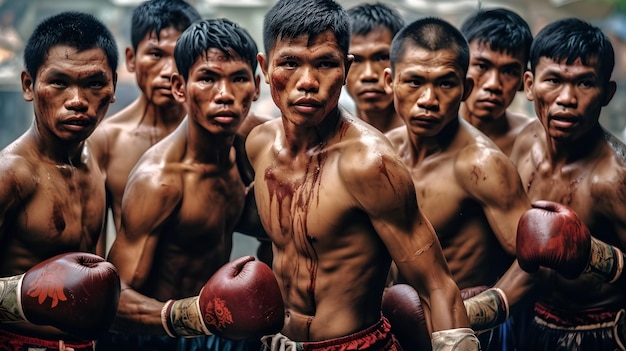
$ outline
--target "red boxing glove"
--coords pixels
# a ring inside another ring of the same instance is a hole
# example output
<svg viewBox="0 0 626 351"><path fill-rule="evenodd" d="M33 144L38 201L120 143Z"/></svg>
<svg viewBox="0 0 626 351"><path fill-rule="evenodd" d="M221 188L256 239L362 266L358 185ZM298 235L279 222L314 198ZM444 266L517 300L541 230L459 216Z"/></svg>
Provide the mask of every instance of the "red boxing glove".
<svg viewBox="0 0 626 351"><path fill-rule="evenodd" d="M169 300L165 305L162 311L162 320L165 331L172 337L193 337L214 334L230 339L239 340L254 338L276 333L282 329L284 321L284 305L279 287L271 268L263 262L258 261L252 256L245 256L232 261L220 268L206 283L198 296L177 300Z"/></svg>
<svg viewBox="0 0 626 351"><path fill-rule="evenodd" d="M74 252L59 255L46 260L36 265L21 275L0 279L0 320L5 323L26 321L35 324L53 326L63 331L88 340L96 339L100 335L108 330L115 316L120 296L120 278L114 266L99 256L87 253Z"/></svg>
<svg viewBox="0 0 626 351"><path fill-rule="evenodd" d="M532 208L525 212L519 220L516 240L518 261L521 268L527 272L534 273L542 266L552 268L567 279L575 279L584 271L589 261L591 246L591 236L586 226L580 219L575 212L564 205L558 203L546 201L539 201L532 204Z"/></svg>
<svg viewBox="0 0 626 351"><path fill-rule="evenodd" d="M404 350L431 350L432 347L430 334L427 327L424 313L418 293L414 288L407 284L396 284L386 289L383 295L382 304L382 313L390 322L392 332L398 340Z"/></svg>
<svg viewBox="0 0 626 351"><path fill-rule="evenodd" d="M611 283L615 282L621 275L624 263L623 254L618 248L607 244L592 237L588 229L575 212L566 206L558 203L547 201L540 201L533 203L532 208L522 215L518 224L517 239L517 257L521 268L530 273L536 272L540 266L550 267L567 279L575 279L585 272Z"/></svg>

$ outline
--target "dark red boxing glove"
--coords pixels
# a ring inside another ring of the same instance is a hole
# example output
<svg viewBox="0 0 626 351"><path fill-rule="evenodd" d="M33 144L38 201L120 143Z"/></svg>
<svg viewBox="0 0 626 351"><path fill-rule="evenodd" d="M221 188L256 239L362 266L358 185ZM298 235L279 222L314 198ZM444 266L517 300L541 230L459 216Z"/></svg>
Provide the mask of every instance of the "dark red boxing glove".
<svg viewBox="0 0 626 351"><path fill-rule="evenodd" d="M120 296L120 278L114 266L99 256L87 253L74 252L55 256L36 265L21 275L0 279L0 321L5 322L16 322L25 321L39 325L50 325L63 331L91 341L108 330L115 316Z"/></svg>
<svg viewBox="0 0 626 351"><path fill-rule="evenodd" d="M177 300L171 300L166 303L162 311L162 318L163 326L168 335L175 337L193 337L214 334L230 339L239 340L254 338L259 338L264 335L277 333L282 329L284 321L284 305L279 287L271 268L263 262L258 261L252 256L245 256L232 261L220 268L206 283L198 296Z"/></svg>
<svg viewBox="0 0 626 351"><path fill-rule="evenodd" d="M574 279L585 273L591 274L605 281L613 283L620 277L623 269L624 261L622 252L616 247L607 244L592 237L587 227L573 210L563 204L547 201L540 201L533 203L532 208L523 214L518 224L517 239L517 257L521 268L530 273L536 272L540 266L550 267L567 279Z"/></svg>
<svg viewBox="0 0 626 351"><path fill-rule="evenodd" d="M386 289L383 295L382 304L382 313L390 322L392 332L398 340L404 350L432 350L431 337L427 327L424 313L418 293L414 288L407 284L396 284Z"/></svg>

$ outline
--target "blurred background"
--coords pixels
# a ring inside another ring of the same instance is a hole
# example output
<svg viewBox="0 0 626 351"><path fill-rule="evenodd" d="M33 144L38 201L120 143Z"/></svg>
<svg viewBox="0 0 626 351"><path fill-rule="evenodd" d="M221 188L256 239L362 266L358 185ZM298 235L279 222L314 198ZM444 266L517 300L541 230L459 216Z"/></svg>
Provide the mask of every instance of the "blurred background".
<svg viewBox="0 0 626 351"><path fill-rule="evenodd" d="M37 23L49 16L67 10L81 11L93 14L105 23L116 37L121 61L118 70L117 101L109 108L109 115L118 111L135 99L138 93L134 76L127 71L122 59L125 47L130 45L130 25L132 9L143 0L0 0L0 148L4 147L24 132L33 121L32 105L23 100L20 83L20 74L23 68L22 51L24 44ZM612 41L616 52L616 65L612 77L618 84L618 90L612 101L603 111L600 121L604 127L626 141L626 0L505 0L493 1L471 0L379 0L396 8L404 17L407 22L426 16L435 16L443 18L458 26L468 16L478 8L504 7L514 10L526 20L535 34L546 24L554 20L566 17L577 17L588 21L602 28ZM262 51L262 24L264 15L276 0L187 0L205 17L226 17L238 23L248 30ZM254 253L256 249L256 239L245 237L236 233L233 257ZM275 116L279 115L269 96L267 86L262 82L261 97L252 108L256 111ZM521 92L516 99L512 108L532 116L535 112ZM372 3L377 0L338 0L346 9L362 3ZM347 108L353 110L353 103L345 93L340 102Z"/></svg>

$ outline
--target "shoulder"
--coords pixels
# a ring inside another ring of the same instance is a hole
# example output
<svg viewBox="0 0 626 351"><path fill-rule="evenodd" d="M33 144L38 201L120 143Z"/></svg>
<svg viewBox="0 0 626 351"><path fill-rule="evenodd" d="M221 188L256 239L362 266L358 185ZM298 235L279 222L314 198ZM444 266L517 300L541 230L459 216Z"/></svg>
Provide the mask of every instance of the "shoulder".
<svg viewBox="0 0 626 351"><path fill-rule="evenodd" d="M401 126L391 130L386 133L385 132L385 137L389 140L392 145L393 149L398 149L400 145L401 145L405 142L407 137L407 133L406 126Z"/></svg>
<svg viewBox="0 0 626 351"><path fill-rule="evenodd" d="M273 120L278 118L267 115L260 114L250 111L247 116L239 127L237 133L241 137L245 140L248 135L250 134L251 130L260 125L266 122Z"/></svg>
<svg viewBox="0 0 626 351"><path fill-rule="evenodd" d="M350 121L350 126L339 146L339 157L338 168L339 174L351 186L361 186L367 183L369 187L386 188L392 187L394 188L406 186L407 181L413 187L411 178L406 167L394 149L391 142L380 132L368 126L360 125L365 122L358 121L354 122Z"/></svg>
<svg viewBox="0 0 626 351"><path fill-rule="evenodd" d="M282 120L279 118L274 119L258 125L253 128L245 139L245 149L246 153L252 162L261 151L271 146L274 139L275 139L282 129Z"/></svg>
<svg viewBox="0 0 626 351"><path fill-rule="evenodd" d="M38 167L39 161L28 158L22 154L10 151L10 148L16 146L13 144L0 152L0 178L3 182L0 182L1 196L17 195L22 198L27 197L35 191L38 183Z"/></svg>
<svg viewBox="0 0 626 351"><path fill-rule="evenodd" d="M510 157L514 163L519 163L520 159L529 152L533 145L542 139L545 134L545 131L541 123L538 119L534 119L526 124L519 133L516 138L512 149Z"/></svg>

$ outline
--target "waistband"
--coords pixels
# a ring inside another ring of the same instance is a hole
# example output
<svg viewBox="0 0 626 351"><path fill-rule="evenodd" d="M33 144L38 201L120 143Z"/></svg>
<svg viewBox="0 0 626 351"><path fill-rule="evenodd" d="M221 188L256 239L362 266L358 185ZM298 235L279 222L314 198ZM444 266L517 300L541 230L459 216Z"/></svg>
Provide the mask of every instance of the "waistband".
<svg viewBox="0 0 626 351"><path fill-rule="evenodd" d="M23 347L28 347L39 348L43 347L58 350L59 348L59 340L52 340L36 338L13 333L4 330L0 330L0 344L5 344ZM77 351L82 350L94 350L94 341L87 341L81 343L65 342L65 346L73 348Z"/></svg>
<svg viewBox="0 0 626 351"><path fill-rule="evenodd" d="M390 332L391 328L389 321L384 317L382 317L378 322L371 326L355 333L338 338L315 342L296 342L279 333L274 335L266 336L262 338L262 342L267 346L269 350L302 351L333 351L371 349L386 349L386 346L394 343L395 339Z"/></svg>
<svg viewBox="0 0 626 351"><path fill-rule="evenodd" d="M558 329L592 329L606 327L611 327L615 325L619 313L621 309L619 308L604 307L580 310L568 310L556 308L552 306L537 302L534 306L535 317L541 324L548 325Z"/></svg>

